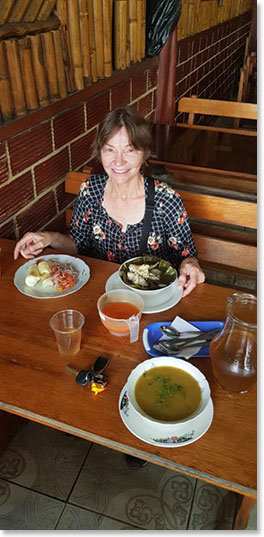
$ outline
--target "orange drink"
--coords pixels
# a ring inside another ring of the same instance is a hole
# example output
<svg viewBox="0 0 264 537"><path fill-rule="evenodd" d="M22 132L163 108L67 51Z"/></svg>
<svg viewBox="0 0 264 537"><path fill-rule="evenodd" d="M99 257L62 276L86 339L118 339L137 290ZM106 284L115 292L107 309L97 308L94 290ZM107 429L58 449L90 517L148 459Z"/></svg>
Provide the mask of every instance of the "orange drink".
<svg viewBox="0 0 264 537"><path fill-rule="evenodd" d="M118 336L123 336L130 335L130 342L136 341L138 338L139 323L144 305L143 299L138 295L132 291L129 291L121 289L117 289L104 294L98 299L97 305L100 317L103 324L110 332L112 334Z"/></svg>

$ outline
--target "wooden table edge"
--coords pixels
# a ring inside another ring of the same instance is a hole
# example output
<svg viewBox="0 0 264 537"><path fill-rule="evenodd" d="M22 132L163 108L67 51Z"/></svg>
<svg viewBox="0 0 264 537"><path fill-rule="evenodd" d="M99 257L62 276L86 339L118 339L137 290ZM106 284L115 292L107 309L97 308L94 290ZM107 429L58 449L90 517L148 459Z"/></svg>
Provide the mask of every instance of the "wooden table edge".
<svg viewBox="0 0 264 537"><path fill-rule="evenodd" d="M232 483L199 471L170 461L168 465L168 460L153 454L133 448L121 443L109 440L106 438L63 423L50 418L46 418L33 412L24 410L12 405L0 401L0 409L7 412L21 416L25 418L62 431L84 439L124 453L127 453L133 456L147 460L152 463L160 465L167 468L178 472L182 472L190 476L207 482L220 487L253 499L257 500L257 490L233 483Z"/></svg>

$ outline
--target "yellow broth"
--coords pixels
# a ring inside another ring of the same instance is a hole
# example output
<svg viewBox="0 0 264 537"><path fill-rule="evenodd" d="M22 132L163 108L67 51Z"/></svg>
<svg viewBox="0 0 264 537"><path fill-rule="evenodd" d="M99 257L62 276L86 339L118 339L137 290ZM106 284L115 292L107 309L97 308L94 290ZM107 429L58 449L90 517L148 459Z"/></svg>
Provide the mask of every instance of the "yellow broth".
<svg viewBox="0 0 264 537"><path fill-rule="evenodd" d="M197 409L201 399L201 390L199 385L195 378L185 371L175 367L165 366L154 367L144 372L137 381L135 387L135 397L138 404L143 411L152 418L162 421L171 422L181 420L191 415Z"/></svg>

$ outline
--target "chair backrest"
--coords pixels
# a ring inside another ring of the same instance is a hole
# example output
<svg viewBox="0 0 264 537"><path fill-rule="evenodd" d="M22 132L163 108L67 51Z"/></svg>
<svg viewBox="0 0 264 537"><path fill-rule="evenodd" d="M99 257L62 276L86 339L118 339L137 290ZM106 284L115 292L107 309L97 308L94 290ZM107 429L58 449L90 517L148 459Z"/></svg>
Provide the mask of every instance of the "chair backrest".
<svg viewBox="0 0 264 537"><path fill-rule="evenodd" d="M202 233L193 233L193 237L198 251L198 257L201 262L208 262L220 265L225 265L243 270L257 272L257 245L243 242L241 238L237 241L225 239L231 235L224 231L225 226L237 226L237 228L247 228L256 233L257 223L257 204L253 202L249 202L242 200L227 198L223 196L210 195L181 190L175 184L177 192L181 195L188 214L192 218L203 221L204 229ZM213 235L215 223L218 227L221 223L224 229L219 236Z"/></svg>
<svg viewBox="0 0 264 537"><path fill-rule="evenodd" d="M193 96L189 98L185 96L179 100L178 107L178 111L181 112L188 113L188 123L193 125L195 114L208 115L216 116L237 118L257 120L257 105L253 103L238 102L232 101L224 101L208 99L201 99Z"/></svg>

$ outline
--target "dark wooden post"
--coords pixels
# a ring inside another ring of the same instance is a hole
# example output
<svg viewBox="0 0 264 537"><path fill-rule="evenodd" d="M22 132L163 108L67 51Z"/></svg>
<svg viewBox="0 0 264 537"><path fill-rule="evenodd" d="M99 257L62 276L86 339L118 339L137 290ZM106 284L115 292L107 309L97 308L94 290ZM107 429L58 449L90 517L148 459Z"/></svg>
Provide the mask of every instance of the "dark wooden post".
<svg viewBox="0 0 264 537"><path fill-rule="evenodd" d="M175 88L176 74L177 52L177 25L170 34L168 39L161 51L159 57L158 83L157 98L157 107L156 122L160 124L174 125L175 115Z"/></svg>

